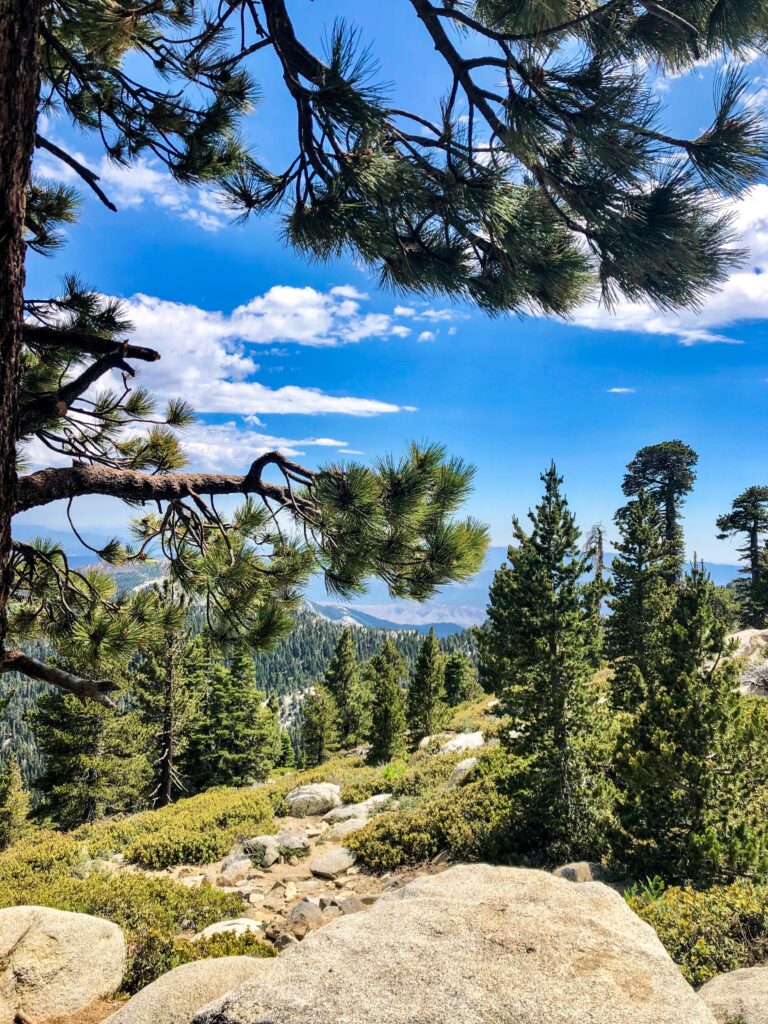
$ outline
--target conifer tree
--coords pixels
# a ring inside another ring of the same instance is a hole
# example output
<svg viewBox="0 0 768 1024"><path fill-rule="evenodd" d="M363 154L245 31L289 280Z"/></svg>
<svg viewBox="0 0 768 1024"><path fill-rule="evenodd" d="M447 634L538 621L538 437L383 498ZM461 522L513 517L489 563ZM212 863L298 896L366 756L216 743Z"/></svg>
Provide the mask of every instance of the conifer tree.
<svg viewBox="0 0 768 1024"><path fill-rule="evenodd" d="M510 777L511 796L521 815L512 825L511 844L531 858L543 863L597 855L603 821L603 788L599 766L592 764L588 755L594 729L590 683L592 672L594 629L587 584L582 581L591 564L579 551L579 531L561 489L562 480L553 463L541 478L546 488L540 504L528 514L532 528L527 534L516 517L513 521L515 543L508 548L507 563L496 572L490 591L487 627L476 634L485 688L493 687L511 721L503 741L516 766Z"/></svg>
<svg viewBox="0 0 768 1024"><path fill-rule="evenodd" d="M638 451L628 466L622 487L625 495L632 497L644 492L656 501L663 515L663 527L669 553L667 581L670 585L682 577L685 560L685 548L681 518L683 499L692 491L696 476L695 467L698 461L698 455L693 449L678 439L644 447Z"/></svg>
<svg viewBox="0 0 768 1024"><path fill-rule="evenodd" d="M717 617L718 605L714 586L701 565L694 563L691 574L681 582L676 598L660 681L647 695L619 739L614 768L619 786L618 813L621 829L615 847L622 864L636 877L660 876L671 882L707 885L766 868L766 826L762 812L754 810L753 791L762 778L756 779L750 767L758 763L764 776L766 741L742 707L738 687L738 665L727 657L726 623Z"/></svg>
<svg viewBox="0 0 768 1024"><path fill-rule="evenodd" d="M673 558L664 535L663 513L655 499L645 492L641 493L617 512L616 520L621 536L612 565L611 612L606 624L606 647L609 657L614 661L613 702L617 709L635 710L639 703L658 681L661 661L668 641L669 616L674 598L674 588L668 581L674 575Z"/></svg>
<svg viewBox="0 0 768 1024"><path fill-rule="evenodd" d="M593 576L588 589L588 600L591 610L594 640L593 649L593 667L598 668L603 661L605 633L603 611L603 602L610 590L606 577L605 560L605 540L606 532L602 523L597 523L589 531L585 539L582 553L590 558L593 566Z"/></svg>
<svg viewBox="0 0 768 1024"><path fill-rule="evenodd" d="M387 639L378 653L370 661L368 667L372 696L369 762L373 764L384 763L404 754L406 747L405 740L406 722L404 689L407 678L407 669L404 661L391 640Z"/></svg>
<svg viewBox="0 0 768 1024"><path fill-rule="evenodd" d="M318 683L305 698L303 710L303 721L301 734L305 766L319 766L339 749L338 707L333 697L324 685Z"/></svg>
<svg viewBox="0 0 768 1024"><path fill-rule="evenodd" d="M477 680L477 674L469 658L461 652L456 652L446 657L444 674L445 686L445 699L448 705L453 707L463 702L477 699L482 696L483 691Z"/></svg>
<svg viewBox="0 0 768 1024"><path fill-rule="evenodd" d="M324 685L337 703L341 745L352 745L365 734L366 705L364 689L361 683L354 638L351 630L348 626L342 632L336 645L333 656L324 676Z"/></svg>
<svg viewBox="0 0 768 1024"><path fill-rule="evenodd" d="M295 768L297 763L294 747L288 730L281 730L280 735L280 753L275 763L275 767L286 768Z"/></svg>
<svg viewBox="0 0 768 1024"><path fill-rule="evenodd" d="M29 794L25 789L18 759L12 754L7 760L0 777L0 850L5 849L22 838L30 829L29 817L31 809L31 802Z"/></svg>
<svg viewBox="0 0 768 1024"><path fill-rule="evenodd" d="M188 654L192 666L193 684L199 695L198 712L190 729L188 746L183 760L185 775L193 792L199 792L216 785L246 785L266 779L273 763L273 715L264 704L264 695L258 688L253 657L245 650L238 650L230 669L212 649L206 638L198 637L190 646Z"/></svg>
<svg viewBox="0 0 768 1024"><path fill-rule="evenodd" d="M123 710L113 711L93 702L83 702L71 694L54 691L42 694L30 716L30 723L44 757L44 770L35 783L41 794L41 809L59 826L69 829L114 814L138 810L148 804L152 769L148 755L148 738L137 712Z"/></svg>
<svg viewBox="0 0 768 1024"><path fill-rule="evenodd" d="M424 737L438 732L447 719L447 706L445 702L445 659L441 652L432 627L421 645L412 677L408 686L406 716L411 742L415 744Z"/></svg>
<svg viewBox="0 0 768 1024"><path fill-rule="evenodd" d="M742 609L742 622L745 627L764 628L768 615L768 559L766 555L764 538L768 530L768 486L751 486L735 498L730 512L718 517L716 525L721 539L736 535L744 535L746 541L739 550L741 560L744 564L741 570L744 579L738 581L737 590Z"/></svg>

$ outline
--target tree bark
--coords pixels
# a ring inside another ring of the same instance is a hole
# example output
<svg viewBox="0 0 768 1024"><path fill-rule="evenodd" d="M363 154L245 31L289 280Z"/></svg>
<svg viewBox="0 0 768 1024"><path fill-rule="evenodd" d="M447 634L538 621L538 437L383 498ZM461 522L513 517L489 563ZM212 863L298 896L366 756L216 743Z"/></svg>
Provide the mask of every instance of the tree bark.
<svg viewBox="0 0 768 1024"><path fill-rule="evenodd" d="M163 722L161 736L160 774L157 801L158 808L167 806L172 802L173 790L175 724L174 720L177 665L176 652L173 638L168 638L167 645L163 699Z"/></svg>
<svg viewBox="0 0 768 1024"><path fill-rule="evenodd" d="M7 608L10 591L11 525L16 493L16 448L18 405L18 384L22 337L25 244L24 235L27 192L35 141L40 74L38 42L42 0L0 0L0 654L4 649L7 632Z"/></svg>

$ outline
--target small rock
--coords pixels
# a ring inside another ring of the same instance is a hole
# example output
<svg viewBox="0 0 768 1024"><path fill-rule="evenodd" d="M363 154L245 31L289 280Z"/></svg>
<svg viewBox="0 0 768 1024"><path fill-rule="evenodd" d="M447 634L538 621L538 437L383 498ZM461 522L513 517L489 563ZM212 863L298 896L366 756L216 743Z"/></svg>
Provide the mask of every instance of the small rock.
<svg viewBox="0 0 768 1024"><path fill-rule="evenodd" d="M342 900L339 905L342 914L346 915L364 911L366 907L360 898L356 895L352 895Z"/></svg>
<svg viewBox="0 0 768 1024"><path fill-rule="evenodd" d="M442 850L432 859L431 864L434 866L441 866L449 864L451 860L450 852L446 850Z"/></svg>
<svg viewBox="0 0 768 1024"><path fill-rule="evenodd" d="M356 856L347 847L340 847L314 858L310 861L309 868L313 875L321 878L334 879L348 871L355 864Z"/></svg>
<svg viewBox="0 0 768 1024"><path fill-rule="evenodd" d="M234 887L240 882L247 880L249 876L252 866L250 859L244 858L230 863L220 874L216 884L220 887Z"/></svg>
<svg viewBox="0 0 768 1024"><path fill-rule="evenodd" d="M278 951L282 951L294 945L298 945L298 939L293 935L286 932L281 932L274 940L274 946Z"/></svg>
<svg viewBox="0 0 768 1024"><path fill-rule="evenodd" d="M582 861L574 862L559 867L552 872L554 876L578 883L587 882L604 882L608 880L608 873L603 865L595 862Z"/></svg>
<svg viewBox="0 0 768 1024"><path fill-rule="evenodd" d="M385 793L375 795L362 802L343 805L335 808L324 815L324 820L331 823L342 821L353 818L367 818L378 807L389 802L392 798L392 793Z"/></svg>
<svg viewBox="0 0 768 1024"><path fill-rule="evenodd" d="M179 878L179 883L191 889L200 887L206 880L206 876L202 874L196 875L187 875Z"/></svg>
<svg viewBox="0 0 768 1024"><path fill-rule="evenodd" d="M483 746L485 742L482 731L468 733L462 733L450 739L441 746L440 753L445 754L479 748Z"/></svg>
<svg viewBox="0 0 768 1024"><path fill-rule="evenodd" d="M260 867L269 867L278 861L280 857L280 851L279 846L274 836L269 835L255 837L248 840L243 844L243 850L246 855L250 857L255 864Z"/></svg>
<svg viewBox="0 0 768 1024"><path fill-rule="evenodd" d="M298 893L297 886L290 880L285 883L284 894L284 898L286 902L291 902L297 897Z"/></svg>
<svg viewBox="0 0 768 1024"><path fill-rule="evenodd" d="M350 833L358 830L367 824L367 819L363 818L349 818L334 825L320 841L323 842L324 840L331 841L345 838Z"/></svg>
<svg viewBox="0 0 768 1024"><path fill-rule="evenodd" d="M218 934L227 933L231 933L237 935L241 935L252 932L261 933L263 922L249 918L239 918L222 921L212 924L193 936L192 941L197 941L201 939L206 939Z"/></svg>
<svg viewBox="0 0 768 1024"><path fill-rule="evenodd" d="M449 783L455 785L463 781L468 774L476 767L478 760L476 757L469 757L456 764L449 778Z"/></svg>
<svg viewBox="0 0 768 1024"><path fill-rule="evenodd" d="M447 739L451 734L443 732L438 734L423 737L418 746L418 750L424 750L432 744L438 741Z"/></svg>
<svg viewBox="0 0 768 1024"><path fill-rule="evenodd" d="M310 848L310 843L306 832L294 830L285 830L276 834L274 837L282 856L287 856L306 853Z"/></svg>
<svg viewBox="0 0 768 1024"><path fill-rule="evenodd" d="M768 968L759 966L750 968L745 968L716 976L702 986L698 994L710 1009L719 1024L727 1024L738 1021L738 1024L768 1024Z"/></svg>
<svg viewBox="0 0 768 1024"><path fill-rule="evenodd" d="M341 805L340 789L338 785L327 783L314 783L301 786L293 790L285 797L292 816L297 817L319 816L336 807Z"/></svg>

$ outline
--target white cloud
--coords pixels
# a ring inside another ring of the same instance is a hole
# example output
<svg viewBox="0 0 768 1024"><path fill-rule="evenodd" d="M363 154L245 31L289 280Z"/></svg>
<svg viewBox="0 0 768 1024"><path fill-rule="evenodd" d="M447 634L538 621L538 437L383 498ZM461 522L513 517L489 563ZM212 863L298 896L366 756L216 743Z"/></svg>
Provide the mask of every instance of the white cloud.
<svg viewBox="0 0 768 1024"><path fill-rule="evenodd" d="M182 443L189 457L190 468L197 471L242 473L255 458L269 451L278 450L288 457L298 457L306 454L304 449L311 447L336 449L346 454L350 453L346 442L327 438L309 438L295 439L267 434L239 427L234 421L218 424L198 422L182 434Z"/></svg>
<svg viewBox="0 0 768 1024"><path fill-rule="evenodd" d="M259 369L246 343L269 345L280 340L310 345L331 345L389 334L392 322L386 314L338 313L338 305L353 301L343 296L319 292L313 289L277 286L229 314L140 294L126 301L127 312L136 327L134 341L159 350L161 361L142 365L142 379L157 397L164 399L181 395L201 413L223 413L246 416L275 413L323 414L334 413L356 416L370 416L401 411L398 405L365 397L333 395L316 388L290 385L273 390L253 378Z"/></svg>
<svg viewBox="0 0 768 1024"><path fill-rule="evenodd" d="M741 323L768 318L768 185L762 184L755 187L742 199L734 204L735 226L744 246L749 250L749 261L745 267L731 274L720 289L705 298L700 309L669 312L661 312L644 303L621 302L612 312L596 301L590 301L575 310L572 319L577 325L602 330L626 331L676 337L680 343L687 346L706 343L743 344L734 328Z"/></svg>
<svg viewBox="0 0 768 1024"><path fill-rule="evenodd" d="M418 342L424 343L425 342L432 342L436 340L436 336L435 332L431 331L422 331L418 337Z"/></svg>
<svg viewBox="0 0 768 1024"><path fill-rule="evenodd" d="M414 316L416 312L415 308L406 306L396 305L393 313L397 316L408 317Z"/></svg>
<svg viewBox="0 0 768 1024"><path fill-rule="evenodd" d="M633 387L612 387L607 389L607 393L612 394L634 394L637 390Z"/></svg>

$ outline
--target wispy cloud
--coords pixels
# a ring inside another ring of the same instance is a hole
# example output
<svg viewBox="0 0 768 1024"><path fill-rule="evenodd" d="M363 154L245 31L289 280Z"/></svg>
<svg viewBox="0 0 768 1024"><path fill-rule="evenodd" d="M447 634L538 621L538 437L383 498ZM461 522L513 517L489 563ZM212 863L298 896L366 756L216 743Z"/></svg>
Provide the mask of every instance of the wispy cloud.
<svg viewBox="0 0 768 1024"><path fill-rule="evenodd" d="M637 390L633 387L612 387L607 389L607 393L612 394L634 394Z"/></svg>

